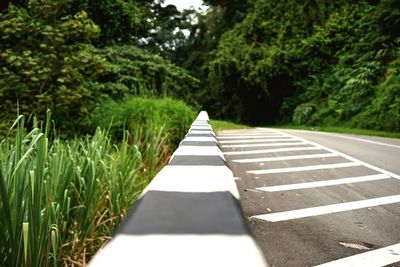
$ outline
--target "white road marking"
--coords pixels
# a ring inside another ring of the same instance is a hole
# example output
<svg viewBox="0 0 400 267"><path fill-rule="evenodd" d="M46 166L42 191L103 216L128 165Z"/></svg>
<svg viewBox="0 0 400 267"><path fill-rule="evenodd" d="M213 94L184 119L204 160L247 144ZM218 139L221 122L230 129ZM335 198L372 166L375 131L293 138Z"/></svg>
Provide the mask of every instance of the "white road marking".
<svg viewBox="0 0 400 267"><path fill-rule="evenodd" d="M258 174L265 174L280 173L295 172L304 171L315 170L328 169L332 169L348 167L360 166L361 164L357 162L348 162L344 163L328 164L318 165L304 166L298 167L280 168L272 169L256 170L246 171L247 173Z"/></svg>
<svg viewBox="0 0 400 267"><path fill-rule="evenodd" d="M385 266L393 263L400 262L400 243L374 250L362 253L352 256L340 259L319 265L314 267L323 267L352 266L375 267Z"/></svg>
<svg viewBox="0 0 400 267"><path fill-rule="evenodd" d="M238 140L220 141L218 142L222 144L235 143L250 143L265 142L269 142L286 141L296 141L292 139L294 138L283 138L279 139L254 139Z"/></svg>
<svg viewBox="0 0 400 267"><path fill-rule="evenodd" d="M244 159L232 160L233 162L242 163L248 163L263 162L280 161L289 160L304 159L317 158L336 157L339 155L335 153L324 153L322 154L316 154L296 155L291 156L271 157L262 158L248 159Z"/></svg>
<svg viewBox="0 0 400 267"><path fill-rule="evenodd" d="M237 148L244 147L242 148L249 147L265 147L282 146L289 146L302 145L306 144L303 142L296 142L292 143L275 143L257 144L249 144L231 145L222 145L222 147L227 148Z"/></svg>
<svg viewBox="0 0 400 267"><path fill-rule="evenodd" d="M321 148L315 147L309 147L305 146L305 147L284 148L270 149L260 150L244 151L226 152L223 154L228 155L241 155L258 154L271 153L278 152L297 151L316 150L321 150Z"/></svg>
<svg viewBox="0 0 400 267"><path fill-rule="evenodd" d="M290 134L284 133L289 136L290 136L299 140L315 146L333 153L336 153L341 156L351 161L357 162L361 164L361 165L378 172L386 174L392 177L400 180L400 175L391 172L375 166L357 159L341 152L334 150L311 141L306 140L302 138Z"/></svg>
<svg viewBox="0 0 400 267"><path fill-rule="evenodd" d="M262 135L244 136L219 136L218 134L217 138L220 139L247 139L264 138L271 138L269 139L279 138L277 139L282 138L286 136L281 135Z"/></svg>
<svg viewBox="0 0 400 267"><path fill-rule="evenodd" d="M383 197L343 203L323 206L294 210L274 213L258 215L251 217L272 222L291 220L295 219L308 217L321 215L358 209L371 207L388 204L396 203L400 202L400 195L395 195L391 196Z"/></svg>
<svg viewBox="0 0 400 267"><path fill-rule="evenodd" d="M275 192L291 190L312 188L328 186L345 184L379 180L391 178L391 177L385 174L376 174L378 175L373 175L354 177L345 178L328 180L313 182L300 183L281 185L255 188L258 190L269 192Z"/></svg>
<svg viewBox="0 0 400 267"><path fill-rule="evenodd" d="M400 148L400 146L391 144L384 143L370 140L364 139L353 137L339 135L333 134L336 136L343 138L355 140L378 145L392 147L396 148Z"/></svg>

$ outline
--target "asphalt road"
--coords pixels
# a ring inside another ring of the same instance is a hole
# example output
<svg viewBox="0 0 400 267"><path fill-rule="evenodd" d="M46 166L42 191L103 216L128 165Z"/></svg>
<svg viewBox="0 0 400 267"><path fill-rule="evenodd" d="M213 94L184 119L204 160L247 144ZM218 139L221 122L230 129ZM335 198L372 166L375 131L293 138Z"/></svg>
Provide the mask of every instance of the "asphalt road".
<svg viewBox="0 0 400 267"><path fill-rule="evenodd" d="M254 129L221 131L217 133L219 144L229 165L233 172L240 192L242 209L252 232L271 266L312 266L324 264L328 266L400 266L400 140L396 139L325 133L305 131L258 128Z"/></svg>

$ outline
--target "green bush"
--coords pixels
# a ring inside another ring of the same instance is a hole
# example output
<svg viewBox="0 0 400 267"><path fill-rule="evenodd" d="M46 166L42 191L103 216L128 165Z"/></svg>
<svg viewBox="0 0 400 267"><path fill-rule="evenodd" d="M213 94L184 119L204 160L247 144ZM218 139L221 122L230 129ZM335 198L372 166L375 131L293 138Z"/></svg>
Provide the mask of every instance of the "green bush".
<svg viewBox="0 0 400 267"><path fill-rule="evenodd" d="M315 109L315 105L311 103L305 103L296 107L296 108L294 111L293 117L292 119L293 123L299 125L299 124L303 124L308 120Z"/></svg>
<svg viewBox="0 0 400 267"><path fill-rule="evenodd" d="M199 81L188 73L187 71L173 64L169 61L157 55L152 54L142 49L132 46L124 45L126 46L113 46L96 50L96 55L107 60L107 67L98 80L101 82L101 91L115 100L121 100L128 95L147 97L171 97L183 100L187 103L194 105L195 103L192 96L197 89Z"/></svg>
<svg viewBox="0 0 400 267"><path fill-rule="evenodd" d="M12 5L0 15L0 109L2 113L2 121L12 122L18 112L27 116L33 113L37 115L44 114L49 107L53 112L53 117L57 122L57 128L63 130L63 135L78 133L86 133L87 119L98 102L109 97L118 101L129 95L159 97L171 96L193 103L191 95L198 87L198 80L183 69L160 57L131 45L114 46L102 48L96 48L91 44L97 40L101 31L85 11L79 10L73 11L80 6L74 6L73 1L33 0L23 7L19 8ZM121 7L125 14L129 5L125 5L122 0L115 4ZM100 3L101 8L110 5L114 2L106 0ZM105 37L112 33L103 33ZM81 5L88 1L82 0ZM134 6L133 1L128 1Z"/></svg>
<svg viewBox="0 0 400 267"><path fill-rule="evenodd" d="M398 53L398 57L390 66L387 71L387 78L377 87L377 91L373 101L363 112L353 119L353 126L358 127L372 129L391 131L400 131L400 53Z"/></svg>
<svg viewBox="0 0 400 267"><path fill-rule="evenodd" d="M130 132L138 126L149 127L163 128L165 133L168 134L168 143L176 146L182 139L186 133L195 118L196 114L194 110L181 101L168 98L160 99L154 99L135 97L119 102L109 100L101 104L92 114L90 123L93 128L98 127L106 128L110 126L113 131L118 133L119 130L124 127Z"/></svg>

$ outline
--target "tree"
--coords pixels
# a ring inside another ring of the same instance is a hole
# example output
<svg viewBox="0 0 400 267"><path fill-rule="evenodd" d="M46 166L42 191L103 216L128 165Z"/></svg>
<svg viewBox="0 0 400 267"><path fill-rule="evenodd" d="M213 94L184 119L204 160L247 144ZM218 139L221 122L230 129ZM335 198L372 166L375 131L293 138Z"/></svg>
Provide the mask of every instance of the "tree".
<svg viewBox="0 0 400 267"><path fill-rule="evenodd" d="M68 7L68 1L32 0L27 8L20 8L10 5L7 12L0 15L0 34L1 38L0 47L0 96L1 100L0 107L4 116L15 117L17 102L19 106L19 111L28 115L32 112L44 115L47 108L52 108L55 119L65 121L64 125L74 125L81 120L88 114L90 106L97 97L95 82L96 76L103 71L104 59L91 53L92 47L88 44L99 35L99 29L88 16L86 12L82 11L72 15L64 14L64 7ZM69 117L65 122L66 113Z"/></svg>

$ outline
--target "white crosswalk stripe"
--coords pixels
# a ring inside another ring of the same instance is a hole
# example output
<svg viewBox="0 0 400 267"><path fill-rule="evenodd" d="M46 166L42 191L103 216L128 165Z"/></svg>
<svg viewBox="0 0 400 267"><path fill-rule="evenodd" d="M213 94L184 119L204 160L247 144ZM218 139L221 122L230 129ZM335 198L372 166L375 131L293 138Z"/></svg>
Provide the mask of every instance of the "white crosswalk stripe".
<svg viewBox="0 0 400 267"><path fill-rule="evenodd" d="M226 152L223 154L228 155L241 155L260 154L270 153L279 152L298 151L317 150L321 150L321 149L317 147L303 146L305 147L300 147L284 148L270 149L260 150L242 151Z"/></svg>
<svg viewBox="0 0 400 267"><path fill-rule="evenodd" d="M268 142L273 142L290 141L294 141L294 139L292 138L281 138L279 139L254 139L236 140L230 140L220 141L218 142L222 144L235 143L251 143Z"/></svg>
<svg viewBox="0 0 400 267"><path fill-rule="evenodd" d="M352 256L340 259L330 262L316 266L314 267L330 267L347 266L349 267L354 266L373 267L377 267L386 266L400 261L400 243L378 249L367 252L362 253Z"/></svg>
<svg viewBox="0 0 400 267"><path fill-rule="evenodd" d="M267 143L253 144L249 144L231 145L223 145L220 147L227 148L238 148L255 147L266 147L283 146L290 146L303 145L306 143L302 142L295 142L291 143L287 142L289 143Z"/></svg>
<svg viewBox="0 0 400 267"><path fill-rule="evenodd" d="M233 162L242 163L250 163L263 162L282 161L293 160L302 159L321 158L331 157L335 157L339 156L335 153L322 153L321 154L317 154L297 155L290 156L272 157L259 158L251 159L242 159L232 160Z"/></svg>
<svg viewBox="0 0 400 267"><path fill-rule="evenodd" d="M317 165L305 166L297 167L283 168L271 169L255 170L247 171L248 173L257 174L262 174L283 173L292 172L307 171L314 170L329 169L344 168L349 167L360 166L360 163L354 162L348 162L344 163L328 164Z"/></svg>
<svg viewBox="0 0 400 267"><path fill-rule="evenodd" d="M285 137L286 136L280 135L248 135L244 136L218 136L219 141L221 139L261 139L259 138L264 139L262 138L269 139L277 139Z"/></svg>
<svg viewBox="0 0 400 267"><path fill-rule="evenodd" d="M388 204L396 203L400 203L400 195L393 195L395 196L390 196L370 199L355 201L344 203L315 207L294 210L274 213L258 215L251 217L272 222L284 221L308 217L340 212L348 211L356 209L371 207Z"/></svg>
<svg viewBox="0 0 400 267"><path fill-rule="evenodd" d="M269 192L274 192L291 190L311 188L328 186L346 184L352 183L363 182L378 180L392 178L385 174L376 174L378 175L373 175L353 177L337 179L328 180L313 182L290 184L256 188L257 190Z"/></svg>

